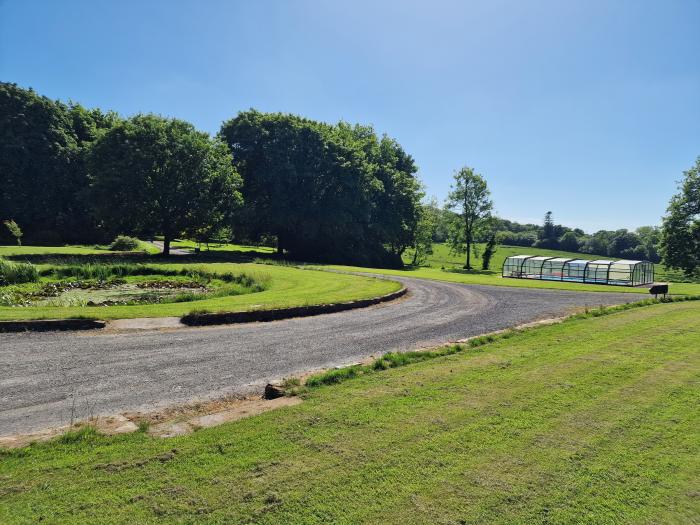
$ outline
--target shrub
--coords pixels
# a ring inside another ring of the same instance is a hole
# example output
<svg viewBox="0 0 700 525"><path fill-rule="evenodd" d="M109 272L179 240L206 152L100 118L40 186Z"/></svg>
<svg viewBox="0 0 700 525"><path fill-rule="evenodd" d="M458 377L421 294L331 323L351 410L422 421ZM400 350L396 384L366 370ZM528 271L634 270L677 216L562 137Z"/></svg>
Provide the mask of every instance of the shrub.
<svg viewBox="0 0 700 525"><path fill-rule="evenodd" d="M114 240L109 246L109 250L114 251L133 251L139 247L139 240L133 237L122 235L118 235Z"/></svg>
<svg viewBox="0 0 700 525"><path fill-rule="evenodd" d="M37 282L39 279L39 273L34 265L29 263L13 262L2 259L0 259L0 285L20 284L30 282Z"/></svg>

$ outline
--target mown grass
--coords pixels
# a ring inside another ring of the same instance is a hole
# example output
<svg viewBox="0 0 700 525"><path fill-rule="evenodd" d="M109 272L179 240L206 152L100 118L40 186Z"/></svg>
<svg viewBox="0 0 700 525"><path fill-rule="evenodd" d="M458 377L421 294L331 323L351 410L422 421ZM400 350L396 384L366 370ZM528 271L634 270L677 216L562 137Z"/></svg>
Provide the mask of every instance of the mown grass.
<svg viewBox="0 0 700 525"><path fill-rule="evenodd" d="M24 255L30 256L45 255L75 255L77 256L115 253L110 250L108 245L91 245L45 246L13 246L0 246L0 257L18 257ZM139 240L136 252L143 252L149 254L157 254L161 252L158 248L147 242Z"/></svg>
<svg viewBox="0 0 700 525"><path fill-rule="evenodd" d="M491 269L499 273L505 259L510 256L523 254L584 259L592 260L599 259L611 259L608 256L537 248L501 245L497 249L491 261ZM452 253L448 245L439 243L433 245L433 252L421 266L435 268L452 268L461 269L465 262L465 254ZM669 281L680 282L685 280L681 271L667 269L663 264L654 264L656 281ZM479 270L482 265L481 255L484 250L484 243L478 243L479 257L472 257L472 265ZM405 264L410 264L412 257L412 253L409 249L404 256Z"/></svg>
<svg viewBox="0 0 700 525"><path fill-rule="evenodd" d="M500 246L495 256L490 270L476 270L468 271L461 268L463 264L462 256L450 255L448 247L444 245L435 245L435 253L427 262L428 266L423 266L416 268L409 267L399 270L336 265L328 265L324 267L338 270L420 278L459 283L500 286L596 292L610 292L648 294L648 287L632 287L577 283L505 278L501 278L501 266L506 256L531 253L553 256L592 258L598 257L550 250L537 250ZM671 294L688 295L700 295L700 283L671 282L669 289ZM657 274L656 281L663 277ZM478 259L473 265L477 268Z"/></svg>
<svg viewBox="0 0 700 525"><path fill-rule="evenodd" d="M473 337L462 343L448 345L432 349L413 352L389 352L375 359L368 364L360 364L332 369L307 377L304 387L313 388L325 385L335 384L367 374L437 358L458 353L500 340L507 339L516 335L522 331L519 327L494 333ZM607 307L602 305L594 309L587 309L582 312L570 315L565 321L598 317L636 308L659 304L690 301L700 301L700 296L684 296L649 299ZM300 383L291 385L290 393L295 396L302 392ZM533 329L529 326L526 330Z"/></svg>
<svg viewBox="0 0 700 525"><path fill-rule="evenodd" d="M231 295L225 291L202 300L174 303L130 305L121 306L19 307L0 307L0 320L82 317L104 319L168 316L183 316L193 310L205 310L209 312L227 312L321 304L376 297L398 290L401 285L391 281L281 266L267 266L252 264L219 263L191 264L160 263L146 265L155 272L193 274L199 271L211 272L222 278L228 274L249 276L254 282L265 282L265 290L254 293ZM41 266L41 271L50 274L56 270L53 266ZM89 275L98 275L103 269L88 270ZM80 272L79 266L67 272ZM124 268L130 268L135 265L124 264ZM59 275L63 270L56 266Z"/></svg>
<svg viewBox="0 0 700 525"><path fill-rule="evenodd" d="M698 522L697 481L700 468L700 406L697 387L700 372L700 301L650 306L538 328L449 355L365 375L338 385L312 389L302 404L164 441L141 433L109 438L90 434L0 454L0 523L99 523L258 523L262 524L359 523L573 523L579 524L656 523L694 523Z"/></svg>
<svg viewBox="0 0 700 525"><path fill-rule="evenodd" d="M207 244L184 239L175 241L170 245L174 248L194 250L195 247L200 247L202 251L219 252L238 252L245 253L254 252L264 254L274 254L276 250L273 248L265 246L257 246L228 243L220 243L214 242Z"/></svg>

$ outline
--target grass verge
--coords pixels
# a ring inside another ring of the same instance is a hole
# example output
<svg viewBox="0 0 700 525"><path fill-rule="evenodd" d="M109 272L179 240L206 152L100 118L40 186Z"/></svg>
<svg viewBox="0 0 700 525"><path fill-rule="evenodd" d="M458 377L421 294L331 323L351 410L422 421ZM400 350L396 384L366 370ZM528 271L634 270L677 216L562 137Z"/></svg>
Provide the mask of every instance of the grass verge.
<svg viewBox="0 0 700 525"><path fill-rule="evenodd" d="M590 292L607 292L643 294L648 295L648 287L639 288L633 287L561 282L524 279L502 278L499 271L469 271L453 268L437 268L425 267L397 270L335 265L329 265L324 268L346 271L378 274L382 275L418 278L468 284L546 289L553 289ZM694 283L678 283L674 282L669 285L669 292L675 295L700 295L700 284Z"/></svg>
<svg viewBox="0 0 700 525"><path fill-rule="evenodd" d="M391 523L412 524L435 523L697 523L697 477L700 470L700 406L697 388L700 372L700 301L686 301L625 310L529 330L454 354L362 376L331 388L311 388L302 404L164 441L141 433L106 438L87 431L63 440L0 453L0 522L101 523Z"/></svg>
<svg viewBox="0 0 700 525"><path fill-rule="evenodd" d="M244 274L251 277L254 281L267 283L264 291L239 295L226 295L188 302L115 306L77 306L59 307L51 306L29 307L0 307L0 320L6 320L85 317L85 318L108 319L169 316L183 316L193 311L222 312L232 312L325 304L370 298L385 295L401 288L400 283L386 280L280 266L266 266L251 264L217 263L199 264L178 264L170 263L152 264L146 266L156 272L161 271L167 274L195 272L201 269L217 275ZM41 271L51 274L54 270L49 266L42 266ZM126 273L139 265L122 265ZM96 273L90 270L89 275Z"/></svg>
<svg viewBox="0 0 700 525"><path fill-rule="evenodd" d="M497 333L478 336L469 339L464 343L452 344L432 349L409 352L393 352L387 353L367 364L361 364L328 370L308 377L304 383L304 387L313 388L321 386L335 384L367 374L459 353L469 349L474 349L489 343L510 338L524 330L537 329L537 327L529 327L524 329L516 328L501 331ZM574 314L566 318L563 322L574 320L598 317L637 308L659 304L700 300L700 296L680 296L655 299L648 299L636 302L606 307L602 305L597 308ZM297 395L304 393L299 384L290 384L289 388L290 394Z"/></svg>

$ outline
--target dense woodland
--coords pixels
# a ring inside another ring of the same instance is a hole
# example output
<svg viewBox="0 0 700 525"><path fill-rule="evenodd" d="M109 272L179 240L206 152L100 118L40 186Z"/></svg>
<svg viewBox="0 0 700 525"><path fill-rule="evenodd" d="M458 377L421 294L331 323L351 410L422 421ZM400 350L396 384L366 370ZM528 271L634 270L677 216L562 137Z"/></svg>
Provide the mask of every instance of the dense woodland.
<svg viewBox="0 0 700 525"><path fill-rule="evenodd" d="M485 180L465 167L454 174L457 187L462 172L483 187L486 209L464 237L465 213L431 200L426 203L414 160L393 138L378 135L371 126L323 123L288 114L245 111L225 122L214 138L184 121L147 114L124 118L115 113L56 101L9 83L0 83L0 221L13 221L0 231L0 243L12 242L13 227L27 244L97 243L109 241L118 234L165 237L166 251L170 241L182 235L195 240L219 239L271 245L293 258L400 267L402 253L413 247L419 264L420 244L428 251L432 242L448 242L459 251L480 242L521 246L531 251L542 248L634 259L662 260L692 276L700 264L699 162L686 173L678 195L672 200L662 228L650 226L631 230L599 231L592 234L557 224L549 211L540 225L522 224L493 216Z"/></svg>

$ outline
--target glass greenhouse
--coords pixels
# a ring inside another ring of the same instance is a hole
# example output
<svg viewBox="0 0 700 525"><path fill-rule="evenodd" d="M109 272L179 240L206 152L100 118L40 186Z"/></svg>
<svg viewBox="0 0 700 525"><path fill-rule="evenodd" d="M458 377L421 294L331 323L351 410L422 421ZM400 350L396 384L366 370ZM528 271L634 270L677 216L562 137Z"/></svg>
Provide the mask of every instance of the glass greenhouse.
<svg viewBox="0 0 700 525"><path fill-rule="evenodd" d="M505 259L502 270L502 277L547 280L628 286L648 285L654 282L654 264L647 261L621 260L616 261L608 260L591 260L541 256L523 255L516 255Z"/></svg>

